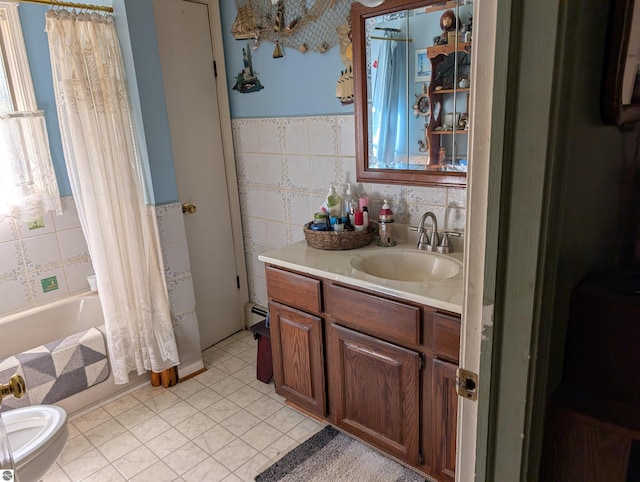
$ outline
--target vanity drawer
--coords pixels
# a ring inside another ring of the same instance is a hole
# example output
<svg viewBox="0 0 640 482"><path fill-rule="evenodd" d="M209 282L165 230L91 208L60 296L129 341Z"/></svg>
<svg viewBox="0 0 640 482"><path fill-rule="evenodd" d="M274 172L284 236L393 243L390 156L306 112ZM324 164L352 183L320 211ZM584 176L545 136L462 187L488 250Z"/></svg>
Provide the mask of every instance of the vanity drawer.
<svg viewBox="0 0 640 482"><path fill-rule="evenodd" d="M300 309L304 311L319 314L322 312L321 292L321 283L319 280L295 273L268 266L267 265L266 270L267 291L270 298L286 305Z"/></svg>
<svg viewBox="0 0 640 482"><path fill-rule="evenodd" d="M433 348L436 356L443 359L457 364L459 360L460 336L461 321L457 316L436 312L431 313L433 330L432 334L433 338Z"/></svg>
<svg viewBox="0 0 640 482"><path fill-rule="evenodd" d="M375 295L371 295L336 285L327 286L331 316L337 323L367 334L392 342L403 344L419 345L421 340L420 329L421 310L417 307L390 300L383 299Z"/></svg>

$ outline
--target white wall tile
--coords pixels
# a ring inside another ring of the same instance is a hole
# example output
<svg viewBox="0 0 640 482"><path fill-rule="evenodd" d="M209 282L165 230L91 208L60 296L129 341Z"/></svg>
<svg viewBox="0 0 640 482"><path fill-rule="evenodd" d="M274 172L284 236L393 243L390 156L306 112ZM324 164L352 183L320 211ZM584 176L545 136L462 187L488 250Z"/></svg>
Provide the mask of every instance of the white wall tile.
<svg viewBox="0 0 640 482"><path fill-rule="evenodd" d="M281 121L278 119L260 119L260 151L264 153L283 153L283 148L279 128Z"/></svg>
<svg viewBox="0 0 640 482"><path fill-rule="evenodd" d="M335 116L324 116L322 117L313 117L308 119L309 145L309 153L316 155L338 155L336 132L335 129Z"/></svg>
<svg viewBox="0 0 640 482"><path fill-rule="evenodd" d="M2 277L15 276L25 271L25 264L22 257L19 241L10 241L8 242L0 243L0 278Z"/></svg>
<svg viewBox="0 0 640 482"><path fill-rule="evenodd" d="M261 121L258 119L242 119L233 121L233 127L234 147L236 151L245 153L249 152L260 153L260 127Z"/></svg>
<svg viewBox="0 0 640 482"><path fill-rule="evenodd" d="M167 280L168 289L171 311L172 314L178 314L185 311L192 310L195 306L195 298L192 279L189 275L181 278L175 278Z"/></svg>
<svg viewBox="0 0 640 482"><path fill-rule="evenodd" d="M69 293L65 274L61 265L46 269L30 272L28 277L33 297L35 304L40 304L69 296ZM44 292L42 286L42 280L55 276L59 288L51 291Z"/></svg>
<svg viewBox="0 0 640 482"><path fill-rule="evenodd" d="M44 235L45 234L53 233L55 230L55 226L53 221L53 217L51 212L47 212L43 217L44 227L32 229L30 231L28 222L20 221L16 221L17 230L19 238L24 238Z"/></svg>
<svg viewBox="0 0 640 482"><path fill-rule="evenodd" d="M8 241L17 240L17 232L14 220L10 217L6 217L0 220L0 243Z"/></svg>
<svg viewBox="0 0 640 482"><path fill-rule="evenodd" d="M288 188L298 190L306 190L310 189L311 181L311 168L310 161L308 156L290 156L292 155L286 157L286 162L288 178Z"/></svg>
<svg viewBox="0 0 640 482"><path fill-rule="evenodd" d="M278 187L284 187L285 181L285 169L284 157L281 155L263 154L261 158L262 170L263 184L267 186Z"/></svg>
<svg viewBox="0 0 640 482"><path fill-rule="evenodd" d="M260 154L256 153L236 153L236 162L238 179L240 183L261 184L262 182L262 167Z"/></svg>
<svg viewBox="0 0 640 482"><path fill-rule="evenodd" d="M95 273L90 258L86 258L80 259L69 262L63 265L66 277L69 293L75 293L89 290L89 285L86 277Z"/></svg>
<svg viewBox="0 0 640 482"><path fill-rule="evenodd" d="M355 157L355 124L353 115L343 115L336 118L338 137L337 154L344 156L351 156Z"/></svg>
<svg viewBox="0 0 640 482"><path fill-rule="evenodd" d="M29 270L40 270L49 268L56 265L60 265L61 261L61 256L57 238L55 234L45 234L45 235L23 239L21 244L26 265Z"/></svg>
<svg viewBox="0 0 640 482"><path fill-rule="evenodd" d="M60 252L64 263L75 259L88 257L89 253L87 244L81 228L77 227L78 228L67 229L57 232L57 237L59 242Z"/></svg>
<svg viewBox="0 0 640 482"><path fill-rule="evenodd" d="M182 239L186 237L183 216L180 203L174 203L156 207L155 209L158 222L159 235L162 243L174 241Z"/></svg>
<svg viewBox="0 0 640 482"><path fill-rule="evenodd" d="M186 238L185 239L162 244L163 264L164 262L165 275L167 279L172 278L190 275L190 264L188 248Z"/></svg>
<svg viewBox="0 0 640 482"><path fill-rule="evenodd" d="M61 198L62 211L63 211L62 215L55 215L53 218L56 230L62 230L72 228L80 227L80 223L74 198L69 196Z"/></svg>
<svg viewBox="0 0 640 482"><path fill-rule="evenodd" d="M22 310L30 308L33 303L30 293L29 283L25 275L4 278L0 278L0 315Z"/></svg>
<svg viewBox="0 0 640 482"><path fill-rule="evenodd" d="M286 121L284 125L285 131L285 145L284 152L292 154L307 154L309 151L309 146L308 125L307 118L291 118Z"/></svg>

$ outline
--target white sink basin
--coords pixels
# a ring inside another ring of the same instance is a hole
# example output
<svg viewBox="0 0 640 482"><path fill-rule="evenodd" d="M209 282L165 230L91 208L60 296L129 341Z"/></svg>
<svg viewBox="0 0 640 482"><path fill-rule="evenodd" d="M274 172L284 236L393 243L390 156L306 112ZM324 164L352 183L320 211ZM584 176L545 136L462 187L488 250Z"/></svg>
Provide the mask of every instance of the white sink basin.
<svg viewBox="0 0 640 482"><path fill-rule="evenodd" d="M436 253L414 250L403 250L399 251L393 250L386 251L382 251L355 257L351 261L352 267L356 270L375 277L390 280L406 282L421 282L445 280L458 275L462 269L462 263L455 259Z"/></svg>

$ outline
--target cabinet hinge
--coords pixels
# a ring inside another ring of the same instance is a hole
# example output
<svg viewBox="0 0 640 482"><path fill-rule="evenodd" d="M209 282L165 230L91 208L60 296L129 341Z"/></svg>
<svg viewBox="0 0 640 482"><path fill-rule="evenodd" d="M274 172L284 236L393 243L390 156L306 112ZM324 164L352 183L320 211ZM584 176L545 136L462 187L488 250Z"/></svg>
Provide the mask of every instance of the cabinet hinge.
<svg viewBox="0 0 640 482"><path fill-rule="evenodd" d="M456 372L456 391L458 395L473 401L477 401L478 394L477 392L479 379L477 374L459 367Z"/></svg>
<svg viewBox="0 0 640 482"><path fill-rule="evenodd" d="M239 276L236 276L237 286L238 289L240 289L240 281Z"/></svg>
<svg viewBox="0 0 640 482"><path fill-rule="evenodd" d="M216 77L218 76L217 69L217 65L215 59L213 62L214 76Z"/></svg>

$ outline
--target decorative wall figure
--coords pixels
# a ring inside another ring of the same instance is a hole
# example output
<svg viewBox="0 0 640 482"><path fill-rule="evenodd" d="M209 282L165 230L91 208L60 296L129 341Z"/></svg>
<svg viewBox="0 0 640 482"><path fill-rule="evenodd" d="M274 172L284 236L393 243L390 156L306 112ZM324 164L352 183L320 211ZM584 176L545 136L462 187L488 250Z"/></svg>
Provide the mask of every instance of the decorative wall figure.
<svg viewBox="0 0 640 482"><path fill-rule="evenodd" d="M243 69L236 77L236 82L232 89L242 93L256 92L264 88L261 84L259 80L255 75L252 68L251 55L249 47L247 44L247 48L243 48Z"/></svg>

